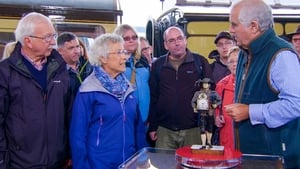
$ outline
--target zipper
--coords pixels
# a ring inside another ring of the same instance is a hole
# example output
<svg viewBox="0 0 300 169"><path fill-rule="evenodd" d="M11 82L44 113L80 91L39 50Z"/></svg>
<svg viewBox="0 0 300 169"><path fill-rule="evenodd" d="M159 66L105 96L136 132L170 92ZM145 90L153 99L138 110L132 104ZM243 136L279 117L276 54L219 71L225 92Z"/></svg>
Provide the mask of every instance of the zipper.
<svg viewBox="0 0 300 169"><path fill-rule="evenodd" d="M45 104L46 105L47 98L48 96L47 91L42 91L43 95L43 101Z"/></svg>
<svg viewBox="0 0 300 169"><path fill-rule="evenodd" d="M240 89L238 94L238 98L237 101L240 102L241 100L243 89L244 91L246 76L247 78L249 66L251 62L251 60L249 56L250 56L250 53L247 57L246 67L244 72L242 76L241 88Z"/></svg>
<svg viewBox="0 0 300 169"><path fill-rule="evenodd" d="M97 138L96 145L99 146L100 142L100 138L101 128L103 124L102 114L101 116L100 114L99 121L99 127L97 132L98 136Z"/></svg>
<svg viewBox="0 0 300 169"><path fill-rule="evenodd" d="M250 57L251 53L249 50L249 55L248 53L247 58L246 67L243 73L242 78L241 86L239 92L237 96L238 98L237 97L237 102L240 102L241 100L242 94L244 90L245 85L245 81L248 74L248 71L251 61ZM234 131L235 137L235 148L238 150L240 150L240 144L239 131L237 123L234 123L234 125L235 133Z"/></svg>
<svg viewBox="0 0 300 169"><path fill-rule="evenodd" d="M123 114L123 121L122 125L123 124L122 128L123 136L123 143L122 154L122 158L124 162L126 160L125 153L125 146L126 138L125 131L126 115L125 109L124 105L125 99L126 96L124 96L120 102Z"/></svg>

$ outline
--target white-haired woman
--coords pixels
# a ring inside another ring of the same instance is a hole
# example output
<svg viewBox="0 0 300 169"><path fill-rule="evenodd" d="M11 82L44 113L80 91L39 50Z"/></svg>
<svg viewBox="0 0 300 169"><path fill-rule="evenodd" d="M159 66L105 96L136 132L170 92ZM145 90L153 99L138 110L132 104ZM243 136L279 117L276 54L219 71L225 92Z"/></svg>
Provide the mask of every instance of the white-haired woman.
<svg viewBox="0 0 300 169"><path fill-rule="evenodd" d="M94 44L90 47L89 60L94 67L93 72L85 79L80 87L74 103L71 122L70 133L70 142L71 146L73 167L74 169L105 168L118 168L119 165L141 148L146 146L145 135L145 129L137 105L137 101L134 95L134 89L123 73L125 70L125 63L128 58L128 52L123 48L124 41L121 36L114 34L103 34L95 39Z"/></svg>

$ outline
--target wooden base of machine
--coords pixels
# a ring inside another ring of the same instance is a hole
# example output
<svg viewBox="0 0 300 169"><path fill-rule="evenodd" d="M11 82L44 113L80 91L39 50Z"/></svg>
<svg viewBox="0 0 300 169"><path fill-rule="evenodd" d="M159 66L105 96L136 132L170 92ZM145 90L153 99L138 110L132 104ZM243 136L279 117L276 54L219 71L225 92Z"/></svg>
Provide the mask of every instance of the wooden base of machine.
<svg viewBox="0 0 300 169"><path fill-rule="evenodd" d="M196 145L192 145L191 148L192 153L195 154L201 154L216 155L223 155L224 153L224 146L210 146L206 145L208 146Z"/></svg>

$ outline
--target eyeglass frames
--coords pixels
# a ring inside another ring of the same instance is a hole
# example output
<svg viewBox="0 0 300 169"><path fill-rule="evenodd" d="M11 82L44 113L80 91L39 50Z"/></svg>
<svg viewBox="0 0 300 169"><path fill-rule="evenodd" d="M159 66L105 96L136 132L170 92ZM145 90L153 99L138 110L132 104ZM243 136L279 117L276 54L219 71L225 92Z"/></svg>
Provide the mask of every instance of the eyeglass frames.
<svg viewBox="0 0 300 169"><path fill-rule="evenodd" d="M227 47L234 45L234 43L232 41L228 41L224 43L217 43L216 45L218 48Z"/></svg>
<svg viewBox="0 0 300 169"><path fill-rule="evenodd" d="M150 49L150 46L146 47L145 47L140 50L143 52L147 50Z"/></svg>
<svg viewBox="0 0 300 169"><path fill-rule="evenodd" d="M138 39L138 36L136 35L134 36L129 37L131 36L129 36L123 37L124 41L128 41L133 40L134 41Z"/></svg>
<svg viewBox="0 0 300 169"><path fill-rule="evenodd" d="M56 33L54 34L50 34L43 37L42 37L31 35L28 37L40 39L46 41L44 42L49 42L47 43L51 42L52 39L56 39L58 35Z"/></svg>
<svg viewBox="0 0 300 169"><path fill-rule="evenodd" d="M130 53L126 50L118 50L120 51L117 51L113 52L115 51L107 52L109 54L117 54L119 56L124 55L128 56Z"/></svg>
<svg viewBox="0 0 300 169"><path fill-rule="evenodd" d="M173 40L173 38L166 41L167 43L171 44L175 44L176 42L180 43L184 41L184 37L182 36L177 37L176 39L174 38Z"/></svg>

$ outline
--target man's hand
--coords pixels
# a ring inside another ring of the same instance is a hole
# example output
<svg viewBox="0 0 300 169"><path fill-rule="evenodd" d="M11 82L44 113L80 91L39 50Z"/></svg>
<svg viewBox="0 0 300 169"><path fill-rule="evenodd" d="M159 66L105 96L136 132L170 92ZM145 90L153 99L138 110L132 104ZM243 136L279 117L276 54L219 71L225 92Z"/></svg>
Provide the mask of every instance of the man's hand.
<svg viewBox="0 0 300 169"><path fill-rule="evenodd" d="M236 103L237 104L233 104L225 106L225 109L229 116L233 118L232 119L236 122L239 122L245 120L249 118L249 105Z"/></svg>
<svg viewBox="0 0 300 169"><path fill-rule="evenodd" d="M153 131L149 132L149 135L152 141L156 141L157 139L157 132L156 131Z"/></svg>
<svg viewBox="0 0 300 169"><path fill-rule="evenodd" d="M220 115L218 115L217 117L216 115L215 121L215 125L220 128L221 127L223 127L225 123L225 121L224 116Z"/></svg>

